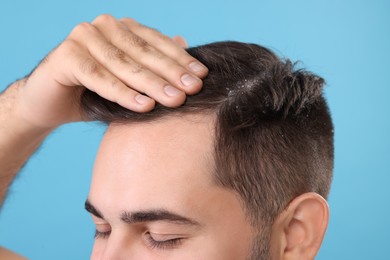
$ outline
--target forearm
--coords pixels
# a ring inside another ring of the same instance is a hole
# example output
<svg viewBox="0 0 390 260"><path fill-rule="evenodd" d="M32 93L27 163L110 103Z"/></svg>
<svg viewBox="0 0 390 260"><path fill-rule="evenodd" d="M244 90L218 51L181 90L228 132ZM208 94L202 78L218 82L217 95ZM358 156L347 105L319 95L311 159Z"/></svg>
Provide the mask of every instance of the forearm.
<svg viewBox="0 0 390 260"><path fill-rule="evenodd" d="M12 181L18 172L28 159L39 146L46 136L50 133L51 129L40 129L33 126L19 117L17 111L17 106L20 101L19 97L20 89L25 82L22 80L15 83L7 89L4 93L0 95L0 206L4 200L7 190Z"/></svg>
<svg viewBox="0 0 390 260"><path fill-rule="evenodd" d="M0 247L0 259L15 260L25 260L27 259L10 251L4 248Z"/></svg>

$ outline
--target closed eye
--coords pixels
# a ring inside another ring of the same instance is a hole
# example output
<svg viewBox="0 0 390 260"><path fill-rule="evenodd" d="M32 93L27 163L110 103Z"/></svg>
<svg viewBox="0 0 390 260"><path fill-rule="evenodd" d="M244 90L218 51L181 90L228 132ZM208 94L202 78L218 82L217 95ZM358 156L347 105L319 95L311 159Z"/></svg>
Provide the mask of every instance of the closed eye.
<svg viewBox="0 0 390 260"><path fill-rule="evenodd" d="M181 245L185 238L183 237L176 237L172 238L172 235L166 235L167 239L164 239L164 236L158 234L159 238L157 240L156 235L150 234L152 233L147 232L146 234L146 238L149 245L152 249L162 249L160 250L174 249Z"/></svg>
<svg viewBox="0 0 390 260"><path fill-rule="evenodd" d="M109 231L102 232L97 230L96 228L94 238L96 239L100 238L104 239L108 238L111 232L111 230Z"/></svg>

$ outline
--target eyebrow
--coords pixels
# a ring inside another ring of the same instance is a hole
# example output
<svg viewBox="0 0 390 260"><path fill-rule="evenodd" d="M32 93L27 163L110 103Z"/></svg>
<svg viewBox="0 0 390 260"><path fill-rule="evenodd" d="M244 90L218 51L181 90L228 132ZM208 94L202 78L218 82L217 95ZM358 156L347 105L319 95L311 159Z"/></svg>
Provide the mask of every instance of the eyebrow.
<svg viewBox="0 0 390 260"><path fill-rule="evenodd" d="M121 220L128 224L133 224L149 222L163 221L170 222L175 224L195 226L201 226L200 223L190 218L182 216L178 214L162 209L157 209L155 210L149 210L133 212L125 211L121 214ZM88 199L87 199L85 203L85 210L99 218L104 219L103 215L96 207L92 205Z"/></svg>
<svg viewBox="0 0 390 260"><path fill-rule="evenodd" d="M85 210L91 214L99 218L104 219L103 214L92 205L88 199L85 202Z"/></svg>
<svg viewBox="0 0 390 260"><path fill-rule="evenodd" d="M151 210L135 212L123 212L120 219L126 223L131 224L147 222L164 221L171 222L175 224L179 224L195 226L201 226L198 222L192 219L173 213L163 209L156 210Z"/></svg>

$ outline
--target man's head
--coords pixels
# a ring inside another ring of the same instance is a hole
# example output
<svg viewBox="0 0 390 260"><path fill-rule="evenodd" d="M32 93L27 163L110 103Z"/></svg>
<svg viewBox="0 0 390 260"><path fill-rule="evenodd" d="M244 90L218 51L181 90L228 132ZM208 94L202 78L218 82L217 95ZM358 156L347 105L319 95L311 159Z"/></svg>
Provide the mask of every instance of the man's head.
<svg viewBox="0 0 390 260"><path fill-rule="evenodd" d="M96 241L93 256L110 256L123 253L136 259L289 259L309 259L315 256L322 241L328 220L328 208L324 199L328 194L332 176L333 160L333 128L327 105L322 95L323 79L303 70L295 70L291 62L281 60L270 51L257 45L232 42L220 42L189 49L188 52L208 67L209 73L199 94L188 97L184 105L175 109L158 106L151 112L144 114L137 114L100 98L92 92L85 92L82 101L83 107L89 117L110 124L99 151L95 167L87 209L96 215L97 231L106 232L107 237Z"/></svg>

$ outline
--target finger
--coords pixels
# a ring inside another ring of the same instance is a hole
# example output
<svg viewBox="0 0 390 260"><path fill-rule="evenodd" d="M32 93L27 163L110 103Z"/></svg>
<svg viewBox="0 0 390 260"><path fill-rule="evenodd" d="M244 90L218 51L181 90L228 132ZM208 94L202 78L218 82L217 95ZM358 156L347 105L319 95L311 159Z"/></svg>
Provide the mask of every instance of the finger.
<svg viewBox="0 0 390 260"><path fill-rule="evenodd" d="M153 46L132 32L128 30L126 26L109 16L99 16L93 23L104 36L106 38L114 45L118 48L122 50L136 62L169 82L173 86L182 90L188 94L192 94L196 93L201 89L202 81L195 75L187 70L178 63L159 51Z"/></svg>
<svg viewBox="0 0 390 260"><path fill-rule="evenodd" d="M96 61L126 85L140 93L144 93L165 106L174 107L181 105L185 100L185 93L175 88L163 79L137 63L132 59L123 51L119 49L106 40L102 34L92 25L86 25L85 27L73 33L72 37L76 37L85 47Z"/></svg>
<svg viewBox="0 0 390 260"><path fill-rule="evenodd" d="M152 110L156 102L150 98L143 95L136 91L131 89L125 85L114 75L92 57L75 42L70 40L68 40L63 44L71 47L62 47L68 50L64 60L61 65L68 68L72 68L71 74L71 78L75 78L73 84L78 85L82 85L106 99L116 103L128 109L138 112L146 112ZM59 66L57 69L62 70Z"/></svg>
<svg viewBox="0 0 390 260"><path fill-rule="evenodd" d="M186 40L181 36L175 36L171 38L173 39L172 40L177 44L183 48L188 48L188 44Z"/></svg>
<svg viewBox="0 0 390 260"><path fill-rule="evenodd" d="M153 46L154 46L161 52L167 55L172 59L176 61L184 67L192 71L193 73L202 78L206 76L208 72L207 67L188 54L181 46L177 46L169 37L152 28L143 25L138 23L134 20L130 18L124 18L120 20L128 29L139 36L139 37L144 39ZM186 45L185 39L181 38L180 41L183 40Z"/></svg>
<svg viewBox="0 0 390 260"><path fill-rule="evenodd" d="M92 59L85 59L80 65L80 69L75 71L75 75L79 80L82 85L95 92L100 96L106 99L116 103L130 110L138 112L146 112L152 110L155 104L153 100L129 88L102 66L97 63Z"/></svg>

